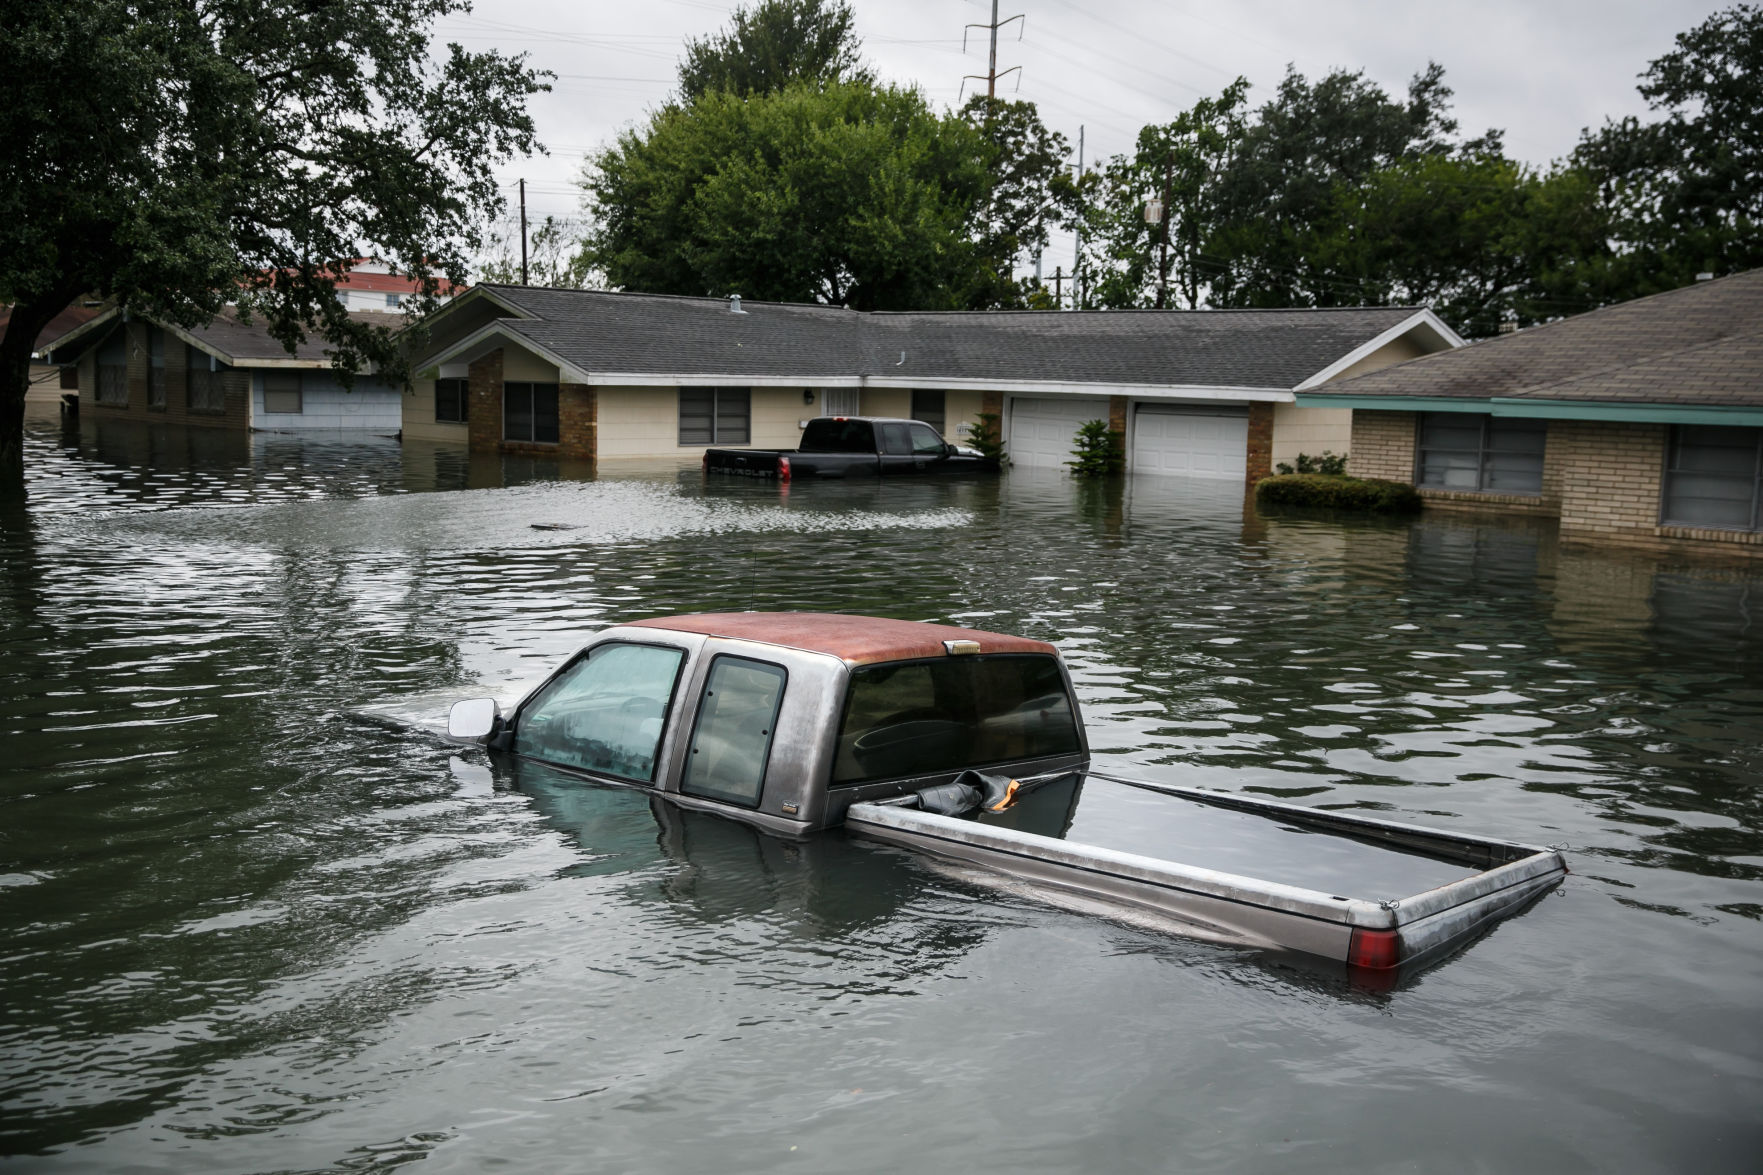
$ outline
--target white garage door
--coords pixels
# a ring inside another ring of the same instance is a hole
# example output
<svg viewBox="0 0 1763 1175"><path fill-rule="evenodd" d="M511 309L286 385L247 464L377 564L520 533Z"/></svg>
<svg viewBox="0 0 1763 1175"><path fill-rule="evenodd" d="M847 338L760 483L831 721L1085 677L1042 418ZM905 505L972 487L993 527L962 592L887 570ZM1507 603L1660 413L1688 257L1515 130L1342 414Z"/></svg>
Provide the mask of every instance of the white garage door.
<svg viewBox="0 0 1763 1175"><path fill-rule="evenodd" d="M1246 476L1248 413L1247 407L1215 406L1187 406L1140 403L1135 413L1131 468L1138 473L1187 476L1199 478L1243 480Z"/></svg>
<svg viewBox="0 0 1763 1175"><path fill-rule="evenodd" d="M1011 463L1022 466L1063 468L1070 459L1078 427L1085 422L1098 419L1108 421L1110 403L1104 399L1043 398L1012 397L1010 404L1009 434L1006 445Z"/></svg>

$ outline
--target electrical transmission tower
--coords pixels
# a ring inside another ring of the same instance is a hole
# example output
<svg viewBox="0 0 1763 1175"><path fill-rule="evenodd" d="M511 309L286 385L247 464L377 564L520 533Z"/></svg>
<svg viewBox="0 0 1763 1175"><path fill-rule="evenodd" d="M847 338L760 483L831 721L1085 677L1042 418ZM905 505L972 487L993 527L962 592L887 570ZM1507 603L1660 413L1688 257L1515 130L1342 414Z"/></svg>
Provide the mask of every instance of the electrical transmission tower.
<svg viewBox="0 0 1763 1175"><path fill-rule="evenodd" d="M1022 22L1018 27L1020 42L1026 16L1018 14L999 20L999 0L992 0L990 23L970 23L964 27L963 52L967 49L967 31L975 28L986 29L989 33L989 55L988 72L984 75L965 75L962 82L962 88L957 100L964 94L965 80L983 80L987 82L987 99L996 99L996 84L999 77L1013 72L1018 74L1018 87L1020 83L1021 66L1014 66L1000 74L997 68L997 50L998 32L1001 27L1013 21Z"/></svg>

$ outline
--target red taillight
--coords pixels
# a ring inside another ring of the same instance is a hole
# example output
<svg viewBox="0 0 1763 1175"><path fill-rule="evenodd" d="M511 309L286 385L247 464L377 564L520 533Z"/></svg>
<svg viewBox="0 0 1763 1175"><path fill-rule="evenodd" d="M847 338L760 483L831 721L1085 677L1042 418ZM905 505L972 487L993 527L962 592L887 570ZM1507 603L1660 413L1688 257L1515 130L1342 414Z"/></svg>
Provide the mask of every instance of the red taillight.
<svg viewBox="0 0 1763 1175"><path fill-rule="evenodd" d="M780 481L790 481L792 477L791 463L789 457L778 457L777 476Z"/></svg>
<svg viewBox="0 0 1763 1175"><path fill-rule="evenodd" d="M706 451L701 458L701 469L707 474L709 467L708 451Z"/></svg>
<svg viewBox="0 0 1763 1175"><path fill-rule="evenodd" d="M1348 966L1382 970L1396 967L1400 960L1400 946L1398 932L1394 930L1355 928L1351 934L1347 959Z"/></svg>

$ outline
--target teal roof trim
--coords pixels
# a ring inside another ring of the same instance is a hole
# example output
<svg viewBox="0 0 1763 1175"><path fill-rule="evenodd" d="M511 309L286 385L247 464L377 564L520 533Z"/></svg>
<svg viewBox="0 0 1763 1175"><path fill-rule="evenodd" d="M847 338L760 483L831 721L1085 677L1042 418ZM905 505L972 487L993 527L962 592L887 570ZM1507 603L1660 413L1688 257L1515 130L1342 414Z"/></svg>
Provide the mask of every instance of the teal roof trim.
<svg viewBox="0 0 1763 1175"><path fill-rule="evenodd" d="M1480 413L1501 417L1763 427L1763 406L1694 405L1690 404L1632 404L1511 398L1413 397L1374 395L1309 394L1300 392L1295 395L1296 406L1388 411Z"/></svg>

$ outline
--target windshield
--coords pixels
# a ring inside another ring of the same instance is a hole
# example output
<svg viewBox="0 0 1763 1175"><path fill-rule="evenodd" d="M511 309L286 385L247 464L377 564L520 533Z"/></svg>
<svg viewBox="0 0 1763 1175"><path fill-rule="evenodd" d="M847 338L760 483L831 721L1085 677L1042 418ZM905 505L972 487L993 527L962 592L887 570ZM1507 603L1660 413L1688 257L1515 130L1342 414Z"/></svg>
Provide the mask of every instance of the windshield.
<svg viewBox="0 0 1763 1175"><path fill-rule="evenodd" d="M1075 715L1057 659L1044 655L995 655L955 657L863 667L853 671L838 742L832 783L839 784L937 773L1079 751L1082 745Z"/></svg>
<svg viewBox="0 0 1763 1175"><path fill-rule="evenodd" d="M596 647L548 683L519 713L513 750L549 762L610 775L635 782L652 782L665 717L685 654L681 650L660 646L614 643Z"/></svg>

